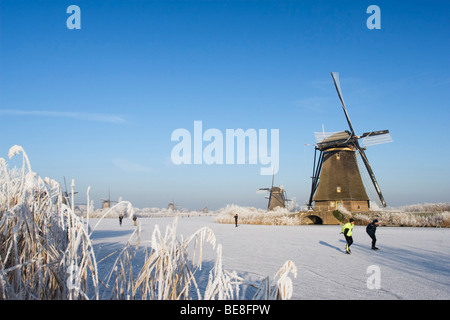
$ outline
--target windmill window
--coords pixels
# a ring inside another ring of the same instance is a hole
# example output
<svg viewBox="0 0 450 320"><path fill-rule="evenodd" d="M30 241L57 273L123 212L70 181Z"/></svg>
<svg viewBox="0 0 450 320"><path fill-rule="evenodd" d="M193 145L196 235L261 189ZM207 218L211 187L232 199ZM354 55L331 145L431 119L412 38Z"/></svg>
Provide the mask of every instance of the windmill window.
<svg viewBox="0 0 450 320"><path fill-rule="evenodd" d="M358 204L358 210L362 209L361 208L360 204L359 206Z"/></svg>
<svg viewBox="0 0 450 320"><path fill-rule="evenodd" d="M340 153L336 153L336 157L338 161L340 158Z"/></svg>
<svg viewBox="0 0 450 320"><path fill-rule="evenodd" d="M339 186L337 186L337 193L341 193L341 187Z"/></svg>

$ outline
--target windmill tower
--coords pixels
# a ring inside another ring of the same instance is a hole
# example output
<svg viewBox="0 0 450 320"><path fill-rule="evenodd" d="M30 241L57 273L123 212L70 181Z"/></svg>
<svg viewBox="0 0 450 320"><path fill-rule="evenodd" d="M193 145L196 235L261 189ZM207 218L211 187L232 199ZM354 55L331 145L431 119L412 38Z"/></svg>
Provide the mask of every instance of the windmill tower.
<svg viewBox="0 0 450 320"><path fill-rule="evenodd" d="M309 199L308 206L312 208L312 202L315 202L314 211L333 211L337 209L344 208L350 211L361 211L368 210L370 205L369 198L364 187L358 167L357 156L360 156L369 175L383 207L385 207L386 203L382 194L379 186L365 153L366 146L390 142L393 141L388 130L369 132L364 133L360 136L355 135L354 130L349 118L341 92L338 73L332 72L331 74L350 130L333 133L320 132L315 134L317 145L315 150L311 191ZM359 143L360 138L365 146L362 148Z"/></svg>
<svg viewBox="0 0 450 320"><path fill-rule="evenodd" d="M286 206L286 201L291 201L288 199L286 199L285 191L283 187L281 186L275 187L273 186L274 182L274 173L272 176L272 186L269 188L259 188L258 191L267 191L269 192L269 196L265 198L269 199L268 206L268 211L274 210L274 209L278 207L285 208Z"/></svg>

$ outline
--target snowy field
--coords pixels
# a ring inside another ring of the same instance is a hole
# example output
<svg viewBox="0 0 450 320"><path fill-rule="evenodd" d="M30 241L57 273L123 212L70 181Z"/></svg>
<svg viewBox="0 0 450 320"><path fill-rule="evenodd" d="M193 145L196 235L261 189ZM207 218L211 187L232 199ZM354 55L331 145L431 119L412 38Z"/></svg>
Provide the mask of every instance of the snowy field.
<svg viewBox="0 0 450 320"><path fill-rule="evenodd" d="M206 226L212 229L217 239L217 243L222 245L224 269L236 272L245 279L259 280L267 276L272 278L286 260L292 260L298 268L297 278L291 276L294 287L292 299L388 299L450 299L450 228L412 228L378 227L377 234L379 251L370 250L370 238L366 235L364 226L355 226L353 234L352 256L344 253L345 241L340 232L340 226L273 226L220 224L213 222L213 216L208 217L186 217L178 219L177 234L186 238L202 227ZM93 233L91 238L94 243L98 261L124 246L135 229L131 219L125 219L120 228L118 219L109 218L102 220ZM141 245L147 245L156 224L164 234L166 226L173 224L173 218L139 218L137 222L141 224ZM215 252L211 249L206 251L203 259L204 267L198 274L200 284L202 277L206 279L210 268L214 265ZM115 259L113 255L99 263L100 280L103 278L102 270L108 270ZM379 276L379 289L373 287L373 282L367 279L374 279L375 275ZM92 228L99 220L90 218L89 224ZM136 266L144 258L136 256Z"/></svg>

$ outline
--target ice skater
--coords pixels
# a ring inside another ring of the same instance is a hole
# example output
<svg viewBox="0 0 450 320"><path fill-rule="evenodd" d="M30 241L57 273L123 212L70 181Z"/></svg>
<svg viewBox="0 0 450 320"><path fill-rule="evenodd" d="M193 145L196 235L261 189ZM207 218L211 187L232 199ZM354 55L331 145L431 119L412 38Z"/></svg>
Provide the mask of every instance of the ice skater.
<svg viewBox="0 0 450 320"><path fill-rule="evenodd" d="M350 247L353 242L352 234L352 230L354 226L354 219L350 218L348 223L344 224L344 225L342 228L342 232L340 232L344 234L347 243L346 246L346 254L351 254L351 252Z"/></svg>
<svg viewBox="0 0 450 320"><path fill-rule="evenodd" d="M377 219L374 219L372 222L367 225L366 230L367 234L369 235L372 240L372 245L371 249L373 250L377 250L379 249L375 246L376 244L377 239L375 234L376 232L376 230L379 225L379 223Z"/></svg>
<svg viewBox="0 0 450 320"><path fill-rule="evenodd" d="M237 212L234 216L235 223L235 227L238 227L238 216Z"/></svg>
<svg viewBox="0 0 450 320"><path fill-rule="evenodd" d="M124 217L122 213L119 215L119 223L121 227L122 225L123 217Z"/></svg>

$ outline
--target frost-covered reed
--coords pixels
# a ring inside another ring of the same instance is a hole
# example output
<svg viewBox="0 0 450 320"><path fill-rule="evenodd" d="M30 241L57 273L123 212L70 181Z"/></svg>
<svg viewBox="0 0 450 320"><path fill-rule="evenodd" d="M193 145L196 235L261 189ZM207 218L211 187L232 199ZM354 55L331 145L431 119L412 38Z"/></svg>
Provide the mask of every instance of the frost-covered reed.
<svg viewBox="0 0 450 320"><path fill-rule="evenodd" d="M9 158L22 153L23 165L21 170L8 170L5 159L0 159L0 299L87 299L87 290L92 291L95 298L98 291L97 282L96 261L92 245L80 218L73 214L73 210L63 202L61 186L52 179L42 179L32 171L27 155L20 146L15 146L10 149Z"/></svg>
<svg viewBox="0 0 450 320"><path fill-rule="evenodd" d="M209 228L202 228L186 239L179 240L176 235L176 219L163 235L157 226L154 230L149 247L142 247L140 241L140 228L138 227L124 247L100 261L97 261L90 236L96 229L88 230L88 223L75 213L73 197L69 207L67 199L63 197L61 186L54 180L48 178L42 179L32 171L28 158L22 147L16 145L10 149L9 158L22 153L23 164L21 169L9 169L5 160L0 157L0 299L216 299L236 299L241 297L240 292L245 285L255 287L254 299L289 299L292 295L292 282L289 277L291 273L296 276L296 267L290 260L285 263L271 281L268 277L260 281L249 281L223 268L222 261L222 248ZM217 252L214 266L209 272L208 280L205 287L200 288L196 275L202 267L203 247L207 242ZM102 218L110 215L120 209L130 216L134 214L134 209L130 202L121 202L109 210L102 211ZM106 258L114 258L114 263L106 265L109 271L104 279L99 279L99 266L105 263ZM145 249L143 264L141 268L136 267L136 258L142 254ZM88 221L91 213L89 205L85 216ZM89 204L89 187L86 198ZM72 180L72 196L74 186Z"/></svg>
<svg viewBox="0 0 450 320"><path fill-rule="evenodd" d="M173 224L167 227L164 235L156 225L150 243L149 249L145 249L145 258L141 268L137 271L131 267L139 249L141 231L138 226L127 245L118 253L112 268L105 281L108 288L105 292L104 299L140 299L163 300L183 300L187 299L210 300L226 300L243 298L240 294L244 287L253 287L255 291L252 299L290 299L293 291L290 274L297 275L295 264L288 260L280 269L271 281L268 277L258 281L250 281L240 277L237 273L224 270L222 262L222 248L220 244L216 244L216 238L212 230L206 227L200 229L186 239L179 240L176 233L177 225L177 218L175 218ZM201 285L198 281L197 273L202 269L203 253L205 244L209 244L216 254L214 266L210 270L206 284Z"/></svg>

